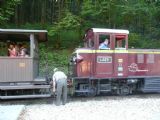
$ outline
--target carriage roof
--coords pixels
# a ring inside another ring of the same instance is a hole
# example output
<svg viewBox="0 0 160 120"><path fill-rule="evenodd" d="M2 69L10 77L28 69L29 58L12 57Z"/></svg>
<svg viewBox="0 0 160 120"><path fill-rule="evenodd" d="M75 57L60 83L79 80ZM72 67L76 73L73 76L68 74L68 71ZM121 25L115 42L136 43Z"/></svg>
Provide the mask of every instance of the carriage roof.
<svg viewBox="0 0 160 120"><path fill-rule="evenodd" d="M106 32L109 33L116 33L125 34L129 34L129 31L128 30L118 29L112 29L98 28L92 28L93 32L97 32L102 33Z"/></svg>
<svg viewBox="0 0 160 120"><path fill-rule="evenodd" d="M47 30L35 30L21 29L0 29L0 40L16 39L21 41L22 39L22 41L27 40L28 40L28 36L25 35L34 34L37 36L38 41L47 41Z"/></svg>

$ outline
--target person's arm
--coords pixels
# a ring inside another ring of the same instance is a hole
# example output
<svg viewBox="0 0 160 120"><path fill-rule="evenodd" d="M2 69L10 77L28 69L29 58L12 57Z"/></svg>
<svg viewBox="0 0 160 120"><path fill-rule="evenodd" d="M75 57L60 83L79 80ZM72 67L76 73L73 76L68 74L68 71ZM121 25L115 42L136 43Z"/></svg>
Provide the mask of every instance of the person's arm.
<svg viewBox="0 0 160 120"><path fill-rule="evenodd" d="M10 54L10 56L16 56L16 49L11 49L13 50L9 49L8 50Z"/></svg>

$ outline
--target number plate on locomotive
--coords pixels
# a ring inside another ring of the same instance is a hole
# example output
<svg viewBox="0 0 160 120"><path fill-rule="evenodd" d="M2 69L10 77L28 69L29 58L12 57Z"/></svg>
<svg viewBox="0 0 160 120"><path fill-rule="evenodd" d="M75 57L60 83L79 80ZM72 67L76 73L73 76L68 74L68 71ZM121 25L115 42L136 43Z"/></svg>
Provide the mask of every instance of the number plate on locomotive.
<svg viewBox="0 0 160 120"><path fill-rule="evenodd" d="M112 63L112 57L110 56L97 56L97 63Z"/></svg>

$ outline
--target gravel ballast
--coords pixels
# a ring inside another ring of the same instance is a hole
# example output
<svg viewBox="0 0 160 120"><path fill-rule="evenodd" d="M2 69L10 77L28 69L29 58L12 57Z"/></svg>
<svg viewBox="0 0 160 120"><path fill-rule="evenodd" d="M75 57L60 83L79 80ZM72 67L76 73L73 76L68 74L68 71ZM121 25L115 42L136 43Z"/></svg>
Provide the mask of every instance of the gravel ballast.
<svg viewBox="0 0 160 120"><path fill-rule="evenodd" d="M24 107L24 105L0 105L0 120L17 120L20 114Z"/></svg>
<svg viewBox="0 0 160 120"><path fill-rule="evenodd" d="M160 96L159 94L157 95L152 95L132 96L126 96L122 97L118 96L110 96L91 98L77 98L70 101L70 102L63 106L63 105L59 106L55 106L55 104L46 104L28 105L23 112L19 118L19 120L160 120Z"/></svg>

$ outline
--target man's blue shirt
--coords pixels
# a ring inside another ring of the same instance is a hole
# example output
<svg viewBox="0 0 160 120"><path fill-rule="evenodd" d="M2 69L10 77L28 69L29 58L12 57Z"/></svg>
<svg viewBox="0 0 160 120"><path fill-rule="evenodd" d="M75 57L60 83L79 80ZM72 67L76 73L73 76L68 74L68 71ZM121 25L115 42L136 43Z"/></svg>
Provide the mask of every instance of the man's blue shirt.
<svg viewBox="0 0 160 120"><path fill-rule="evenodd" d="M99 47L99 49L105 49L109 48L108 45L107 45L103 43L101 43Z"/></svg>

